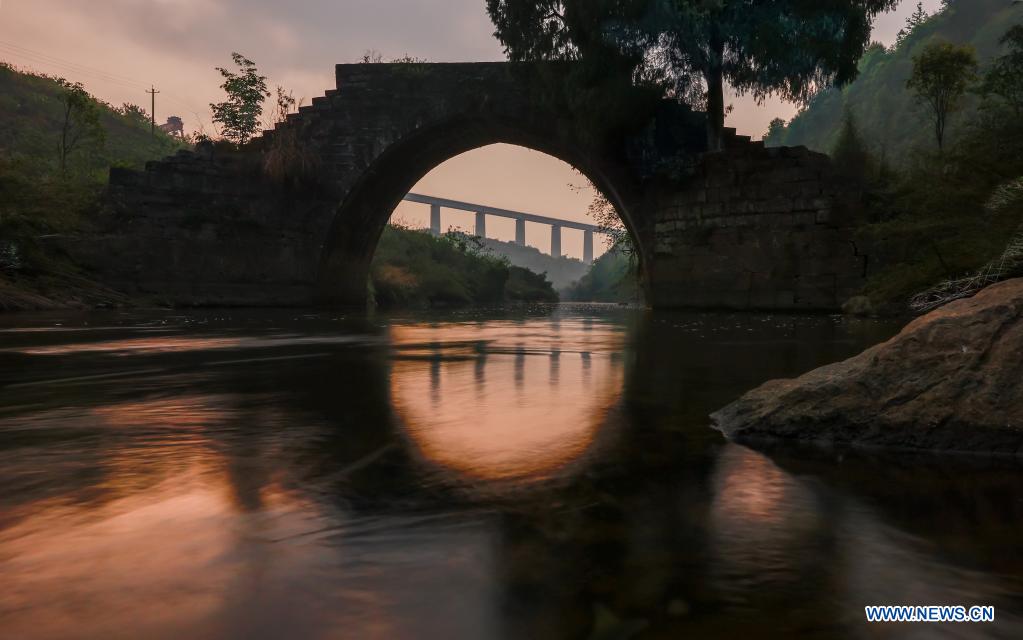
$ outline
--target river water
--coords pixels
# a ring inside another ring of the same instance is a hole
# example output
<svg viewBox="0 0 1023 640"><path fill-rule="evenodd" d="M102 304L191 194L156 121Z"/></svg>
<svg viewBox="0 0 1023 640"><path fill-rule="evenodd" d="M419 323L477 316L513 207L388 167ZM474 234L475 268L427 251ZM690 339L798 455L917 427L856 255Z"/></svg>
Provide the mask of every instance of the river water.
<svg viewBox="0 0 1023 640"><path fill-rule="evenodd" d="M774 447L764 453L729 443L709 427L708 414L766 379L795 374L852 355L896 332L895 323L823 316L664 314L614 307L560 306L512 310L366 317L253 310L0 316L0 638L437 638L450 639L773 638L1023 638L1023 473L1017 465L981 459ZM865 604L993 604L997 620L987 624L866 624Z"/></svg>

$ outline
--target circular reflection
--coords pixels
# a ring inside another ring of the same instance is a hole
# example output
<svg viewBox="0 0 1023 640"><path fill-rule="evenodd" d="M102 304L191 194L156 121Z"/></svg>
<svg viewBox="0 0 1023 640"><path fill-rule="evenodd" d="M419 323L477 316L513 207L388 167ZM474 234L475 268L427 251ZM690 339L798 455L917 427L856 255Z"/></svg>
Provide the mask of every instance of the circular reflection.
<svg viewBox="0 0 1023 640"><path fill-rule="evenodd" d="M764 455L741 446L730 444L723 450L713 477L713 498L710 514L714 568L712 579L725 597L742 601L764 597L781 583L797 582L801 573L808 569L805 564L819 560L814 554L821 533L820 508L812 491L780 468Z"/></svg>
<svg viewBox="0 0 1023 640"><path fill-rule="evenodd" d="M583 332L582 326L562 320L556 324L548 320L526 323L517 330L506 328L482 335L462 325L408 328L392 327L392 339L397 349L391 372L391 398L405 434L426 461L472 479L496 481L536 481L567 473L591 451L611 408L620 398L623 374L620 359L611 358L612 349L621 348L618 334L578 341L576 332Z"/></svg>

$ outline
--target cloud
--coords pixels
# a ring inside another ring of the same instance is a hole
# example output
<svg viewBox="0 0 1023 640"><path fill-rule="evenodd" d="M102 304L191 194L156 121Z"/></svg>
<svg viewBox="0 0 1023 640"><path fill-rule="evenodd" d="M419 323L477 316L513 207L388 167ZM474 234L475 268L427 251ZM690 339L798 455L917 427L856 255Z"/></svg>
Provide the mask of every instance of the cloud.
<svg viewBox="0 0 1023 640"><path fill-rule="evenodd" d="M496 60L503 58L482 0L108 0L85 3L79 0L6 0L0 15L0 40L135 80L135 86L112 82L97 74L83 73L82 78L93 92L113 102L143 102L142 85L158 84L166 109L203 113L208 103L218 98L220 80L213 67L229 64L231 51L238 51L255 61L271 82L293 89L296 95L311 99L333 86L333 65L339 62L355 62L368 48L380 51L386 59L408 54L435 61ZM75 68L48 63L38 58L11 58L24 65L74 78Z"/></svg>
<svg viewBox="0 0 1023 640"><path fill-rule="evenodd" d="M92 91L114 103L146 101L143 91L151 82L159 87L164 110L179 111L193 122L208 112L207 103L220 99L220 79L213 67L230 64L229 54L235 50L253 59L273 84L281 84L308 100L333 86L333 64L356 61L369 48L391 58L407 54L434 61L497 60L504 58L485 10L485 0L89 0L4 0L0 15L0 39L134 80L133 84L111 82L96 73L77 76L73 67L47 66L37 58L12 61L83 80ZM791 116L796 108L773 99L761 107L748 98L738 98L730 124L758 136L776 115ZM897 12L880 18L875 37L890 41L916 3L907 0ZM941 0L925 0L925 8L936 9Z"/></svg>

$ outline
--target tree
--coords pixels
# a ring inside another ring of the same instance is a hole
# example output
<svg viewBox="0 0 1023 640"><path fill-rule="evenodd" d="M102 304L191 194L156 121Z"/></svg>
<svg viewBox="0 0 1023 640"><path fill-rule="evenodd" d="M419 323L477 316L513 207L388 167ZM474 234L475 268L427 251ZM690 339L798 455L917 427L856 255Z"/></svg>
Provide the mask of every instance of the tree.
<svg viewBox="0 0 1023 640"><path fill-rule="evenodd" d="M861 135L852 111L846 111L844 116L843 125L831 154L835 167L845 175L860 181L866 180L871 165L871 155Z"/></svg>
<svg viewBox="0 0 1023 640"><path fill-rule="evenodd" d="M232 58L239 71L237 74L219 66L217 69L225 80L221 87L226 92L228 100L210 105L214 121L222 124L222 136L238 144L244 144L258 131L263 110L263 102L270 94L267 88L266 77L259 75L255 63L238 53L232 53Z"/></svg>
<svg viewBox="0 0 1023 640"><path fill-rule="evenodd" d="M957 45L944 41L934 41L929 44L917 55L913 58L913 70L906 86L914 92L918 100L929 108L934 122L934 130L939 150L943 149L946 129L949 115L961 107L962 100L975 77L977 62L976 53L972 47Z"/></svg>
<svg viewBox="0 0 1023 640"><path fill-rule="evenodd" d="M987 98L995 97L999 98L1013 111L1016 118L1023 118L1023 25L1015 25L1001 38L1000 43L1009 48L1008 53L995 59L983 75L980 87L980 93Z"/></svg>
<svg viewBox="0 0 1023 640"><path fill-rule="evenodd" d="M895 6L897 0L819 0L774 0L767 2L752 2L748 0L651 0L656 9L648 23L649 43L664 48L669 72L682 82L702 81L707 91L708 121L708 146L713 149L721 148L725 114L724 87L727 82L740 94L750 93L759 101L774 93L789 101L805 104L823 87L847 84L857 76L857 63L869 44L873 18L880 13Z"/></svg>
<svg viewBox="0 0 1023 640"><path fill-rule="evenodd" d="M62 88L60 98L62 109L61 136L58 144L59 162L61 174L66 176L69 156L77 150L88 145L101 148L105 139L105 133L100 121L100 110L96 102L86 91L81 83L71 83L63 79L56 79Z"/></svg>
<svg viewBox="0 0 1023 640"><path fill-rule="evenodd" d="M777 143L781 139L785 132L787 125L786 121L781 118L773 118L769 124L767 133L762 137L765 141Z"/></svg>
<svg viewBox="0 0 1023 640"><path fill-rule="evenodd" d="M497 29L496 34L512 60L578 59L606 72L622 71L635 79L655 79L663 83L666 93L676 96L691 95L695 85L706 95L709 149L722 147L725 112L724 89L726 81L740 93L751 93L759 100L776 93L789 100L804 103L822 87L850 82L857 74L857 62L868 45L873 17L898 4L898 0L645 0L487 0L488 11Z"/></svg>
<svg viewBox="0 0 1023 640"><path fill-rule="evenodd" d="M276 98L276 102L274 111L272 115L272 125L286 122L288 114L295 108L298 103L293 94L293 91L286 91L283 86L278 85L275 90Z"/></svg>
<svg viewBox="0 0 1023 640"><path fill-rule="evenodd" d="M902 45L906 38L910 36L915 29L926 22L931 16L923 9L922 2L918 2L916 9L913 14L907 18L905 27L899 30L896 39L896 48Z"/></svg>
<svg viewBox="0 0 1023 640"><path fill-rule="evenodd" d="M583 70L575 77L585 82L627 79L630 83L643 62L644 50L638 27L651 0L487 0L487 10L496 28L495 36L501 41L511 61L541 61L568 60L577 62L576 68Z"/></svg>
<svg viewBox="0 0 1023 640"><path fill-rule="evenodd" d="M133 103L123 103L122 107L118 110L120 113L131 121L148 126L150 121L150 118L144 108Z"/></svg>

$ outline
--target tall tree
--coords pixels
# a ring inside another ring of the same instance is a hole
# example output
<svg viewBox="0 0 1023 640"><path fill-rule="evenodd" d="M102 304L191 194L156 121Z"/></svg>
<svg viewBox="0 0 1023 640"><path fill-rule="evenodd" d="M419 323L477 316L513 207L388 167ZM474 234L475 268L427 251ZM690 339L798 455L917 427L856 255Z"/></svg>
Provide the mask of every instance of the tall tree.
<svg viewBox="0 0 1023 640"><path fill-rule="evenodd" d="M898 4L898 0L488 0L488 10L497 29L496 33L512 60L600 58L599 66L615 68L613 61L636 77L667 78L666 89L675 96L692 95L694 85L702 89L708 114L708 146L714 150L722 146L725 111L724 88L727 82L740 93L752 93L758 100L775 93L790 101L805 102L824 86L849 82L856 76L857 62L868 45L873 18Z"/></svg>
<svg viewBox="0 0 1023 640"><path fill-rule="evenodd" d="M871 155L862 137L854 116L851 111L846 111L843 120L843 124L831 153L835 167L845 175L862 182L866 180L871 165Z"/></svg>
<svg viewBox="0 0 1023 640"><path fill-rule="evenodd" d="M648 9L649 0L487 0L487 10L496 28L495 36L501 41L511 61L538 61L569 60L578 62L584 70L583 76L624 76L630 79L643 62L644 44L637 28Z"/></svg>
<svg viewBox="0 0 1023 640"><path fill-rule="evenodd" d="M954 44L944 41L934 41L929 44L917 55L913 58L913 70L906 86L913 91L919 101L929 109L934 123L934 131L939 150L943 149L949 115L959 109L968 88L975 78L977 65L976 53L971 46Z"/></svg>
<svg viewBox="0 0 1023 640"><path fill-rule="evenodd" d="M905 26L897 32L896 41L896 47L901 46L917 27L925 23L931 17L923 8L923 3L918 1L915 11L906 20Z"/></svg>
<svg viewBox="0 0 1023 640"><path fill-rule="evenodd" d="M996 97L1003 101L1013 112L1016 118L1023 118L1023 24L1014 26L1001 38L1000 43L1009 49L1007 53L995 59L983 75L979 92L986 97Z"/></svg>
<svg viewBox="0 0 1023 640"><path fill-rule="evenodd" d="M761 100L774 93L792 102L805 103L824 87L848 83L857 76L857 63L869 44L873 19L876 15L897 5L897 0L650 0L653 9L645 26L649 45L661 49L669 70L678 83L702 82L706 88L708 119L708 144L711 149L721 148L725 114L724 89L728 83L740 94L748 93Z"/></svg>
<svg viewBox="0 0 1023 640"><path fill-rule="evenodd" d="M254 62L237 53L232 53L232 58L238 69L238 73L219 67L217 69L225 80L221 87L227 93L227 101L210 105L214 121L222 124L222 133L225 138L239 144L244 144L258 131L263 110L263 102L270 94L267 88L266 77L259 74Z"/></svg>
<svg viewBox="0 0 1023 640"><path fill-rule="evenodd" d="M62 88L60 98L62 109L61 136L58 144L59 164L62 176L67 174L69 156L77 150L88 145L96 147L101 146L105 139L105 133L100 121L100 111L96 102L87 92L81 83L72 83L62 79L57 79Z"/></svg>
<svg viewBox="0 0 1023 640"><path fill-rule="evenodd" d="M777 143L779 139L783 136L786 129L787 124L784 119L775 117L769 124L768 129L763 138L765 141Z"/></svg>

